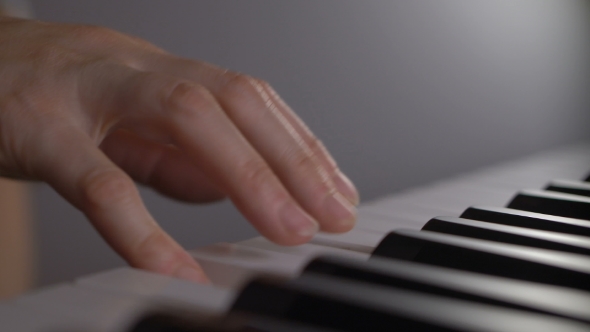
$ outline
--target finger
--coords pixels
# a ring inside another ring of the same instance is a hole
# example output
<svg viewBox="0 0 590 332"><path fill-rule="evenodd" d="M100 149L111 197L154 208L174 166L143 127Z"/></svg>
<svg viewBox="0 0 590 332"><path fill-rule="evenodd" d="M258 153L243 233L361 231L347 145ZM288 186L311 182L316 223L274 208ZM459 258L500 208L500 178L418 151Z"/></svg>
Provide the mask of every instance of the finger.
<svg viewBox="0 0 590 332"><path fill-rule="evenodd" d="M141 138L128 131L119 130L106 137L101 144L101 148L110 159L132 177L136 181L149 186L166 195L182 201L200 203L217 201L226 197L219 189L215 187L202 171L195 166L183 153L173 146L154 143Z"/></svg>
<svg viewBox="0 0 590 332"><path fill-rule="evenodd" d="M85 134L75 129L61 128L57 133L54 126L51 133L40 133L41 138L31 151L36 158L35 166L36 172L70 202L84 212L98 231L117 253L121 255L131 266L195 281L206 281L206 277L198 265L189 254L158 226L144 206L133 181L106 157Z"/></svg>
<svg viewBox="0 0 590 332"><path fill-rule="evenodd" d="M246 76L238 75L217 92L218 97L225 110L247 138L257 149L305 209L320 222L322 230L338 232L348 231L354 226L355 214L354 208L336 188L325 168L321 165L311 149L269 97L258 81Z"/></svg>
<svg viewBox="0 0 590 332"><path fill-rule="evenodd" d="M224 74L225 82L219 78L211 80L211 75L205 69L195 72L186 69L181 72L177 64L169 66L174 70L178 70L177 74L197 80L204 80L206 85L211 89L228 115L251 144L256 148L296 199L313 216L319 221L322 230L334 232L348 231L353 227L356 217L354 208L336 187L332 180L336 165L331 165L328 172L316 155L320 150L321 145L316 143L315 150L310 147L293 124L284 114L287 110L282 110L277 106L259 81L247 76Z"/></svg>
<svg viewBox="0 0 590 332"><path fill-rule="evenodd" d="M358 205L360 198L357 190L352 182L338 167L335 161L323 144L311 131L307 126L282 99L269 84L263 81L255 80L259 88L263 90L264 98L268 98L268 100L282 115L309 148L317 160L326 171L340 193L346 197L353 205ZM198 82L211 90L215 95L219 97L224 88L234 80L238 74L207 63L193 61L165 56L164 59L160 57L153 61L158 67L163 69L171 74Z"/></svg>
<svg viewBox="0 0 590 332"><path fill-rule="evenodd" d="M132 75L118 82L107 80L103 82L95 81L107 95L114 94L110 108L120 117L121 125L132 123L141 123L152 124L154 129L168 134L172 140L223 192L227 193L236 206L245 216L263 235L276 242L287 245L299 244L309 240L318 228L317 222L306 213L290 195L266 163L252 147L219 106L213 96L204 88L189 81L170 76L154 73L133 71ZM123 69L115 68L118 74Z"/></svg>
<svg viewBox="0 0 590 332"><path fill-rule="evenodd" d="M293 127L302 138L327 172L338 190L354 205L358 205L360 201L360 197L358 192L352 181L340 170L336 162L325 147L323 143L315 136L309 128L282 99L270 85L265 82L259 82L260 85L267 94L272 102L291 124Z"/></svg>

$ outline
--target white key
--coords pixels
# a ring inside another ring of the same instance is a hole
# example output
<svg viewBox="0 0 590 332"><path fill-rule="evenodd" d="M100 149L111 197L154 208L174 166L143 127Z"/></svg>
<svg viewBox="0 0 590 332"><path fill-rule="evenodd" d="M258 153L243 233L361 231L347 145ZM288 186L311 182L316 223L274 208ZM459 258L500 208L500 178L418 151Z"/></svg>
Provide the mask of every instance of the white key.
<svg viewBox="0 0 590 332"><path fill-rule="evenodd" d="M359 208L359 220L355 229L345 234L317 234L309 244L293 247L281 247L261 238L244 241L239 244L219 244L191 251L192 256L201 264L216 286L200 285L129 268L119 269L78 279L75 285L62 285L39 291L13 300L0 303L0 331L37 332L57 331L72 332L123 332L133 322L148 311L166 310L171 305L192 309L205 314L218 314L227 310L236 293L232 288L236 288L252 277L262 274L270 274L294 278L310 260L320 254L335 254L357 259L366 259L387 232L401 228L419 229L432 218L438 216L459 216L469 205L482 205L503 206L522 188L542 188L551 180L558 178L580 181L590 173L590 145L586 144L542 153L511 162L485 168L444 181L406 191L366 204Z"/></svg>
<svg viewBox="0 0 590 332"><path fill-rule="evenodd" d="M13 324L20 327L12 331L42 332L49 331L125 331L129 329L137 322L139 318L150 312L157 312L165 310L162 306L133 296L94 291L89 289L79 288L69 285L59 285L23 296L15 300L13 307L15 315L24 311L29 313L28 318L17 316L11 318Z"/></svg>
<svg viewBox="0 0 590 332"><path fill-rule="evenodd" d="M512 193L524 187L540 187L546 179L539 180L538 178L526 181L518 180L513 180L502 178L499 179L492 174L474 173L472 174L466 174L460 177L457 177L449 180L456 184L460 184L491 190L504 190L507 194Z"/></svg>
<svg viewBox="0 0 590 332"><path fill-rule="evenodd" d="M427 215L410 217L406 216L385 216L381 214L373 212L372 210L361 206L358 210L358 220L355 228L358 229L385 234L398 228L403 228L420 229L429 219L433 217L431 210Z"/></svg>
<svg viewBox="0 0 590 332"><path fill-rule="evenodd" d="M489 172L489 173L482 174L476 173L467 175L461 178L464 180L472 181L475 183L480 183L485 186L501 188L513 190L518 190L524 187L535 187L540 188L547 180L547 176L529 176L521 174L510 174Z"/></svg>
<svg viewBox="0 0 590 332"><path fill-rule="evenodd" d="M476 182L493 187L502 187L509 189L517 190L526 187L540 188L544 186L548 180L555 178L563 178L575 180L579 180L586 176L590 169L590 155L579 155L579 151L573 155L565 153L549 154L544 154L527 158L515 162L500 164L502 165L487 168L461 176L460 179Z"/></svg>
<svg viewBox="0 0 590 332"><path fill-rule="evenodd" d="M364 253L371 253L383 238L385 234L382 234L378 232L373 232L361 229L354 229L346 233L340 234L319 233L314 236L310 242L314 244L356 251Z"/></svg>
<svg viewBox="0 0 590 332"><path fill-rule="evenodd" d="M355 259L360 259L364 260L368 258L368 253L350 251L338 246L324 246L312 243L294 247L283 247L275 245L261 238L257 238L236 244L225 243L217 244L189 251L192 256L203 268L212 281L214 285L225 288L236 289L255 276L264 275L272 275L281 277L292 278L298 276L303 268L315 257L326 254L337 255Z"/></svg>
<svg viewBox="0 0 590 332"><path fill-rule="evenodd" d="M474 178L487 179L491 179L495 177L496 181L511 183L516 183L522 186L529 186L533 185L539 187L543 186L545 182L557 177L578 180L585 176L590 169L589 164L581 163L582 164L559 165L550 165L550 161L539 158L531 162L524 162L507 164L488 170L484 173L478 174L472 174Z"/></svg>
<svg viewBox="0 0 590 332"><path fill-rule="evenodd" d="M442 215L458 215L464 210L455 208L425 206L409 203L406 201L398 199L395 197L390 197L386 200L382 200L363 206L360 208L368 212L393 218L399 218L411 220L418 222L426 223L431 218Z"/></svg>
<svg viewBox="0 0 590 332"><path fill-rule="evenodd" d="M253 277L257 275L266 274L291 278L297 276L301 270L313 257L299 256L277 252L273 252L256 248L227 243L221 243L189 251L192 256L203 268L205 272L212 281L214 285L234 289L240 286Z"/></svg>
<svg viewBox="0 0 590 332"><path fill-rule="evenodd" d="M236 243L242 246L256 248L268 251L283 253L298 256L315 257L323 255L335 255L357 259L365 260L369 258L369 254L339 248L323 246L310 243L296 246L281 246L273 243L262 237L259 237Z"/></svg>
<svg viewBox="0 0 590 332"><path fill-rule="evenodd" d="M38 332L46 332L46 321L51 317L45 317L48 315L33 308L29 308L4 304L5 305L0 305L0 331ZM89 329L88 332L98 332L97 330Z"/></svg>
<svg viewBox="0 0 590 332"><path fill-rule="evenodd" d="M503 206L511 199L514 194L512 191L498 190L495 191L472 186L460 185L446 186L440 185L438 186L425 188L403 196L398 198L398 202L403 203L445 209L464 209L471 205L476 204L496 205Z"/></svg>
<svg viewBox="0 0 590 332"><path fill-rule="evenodd" d="M169 302L198 312L204 315L215 315L225 313L234 299L234 292L210 285L199 284L136 269L125 267L80 278L76 280L76 285L89 288L109 291L118 294L127 294L157 299L163 303Z"/></svg>

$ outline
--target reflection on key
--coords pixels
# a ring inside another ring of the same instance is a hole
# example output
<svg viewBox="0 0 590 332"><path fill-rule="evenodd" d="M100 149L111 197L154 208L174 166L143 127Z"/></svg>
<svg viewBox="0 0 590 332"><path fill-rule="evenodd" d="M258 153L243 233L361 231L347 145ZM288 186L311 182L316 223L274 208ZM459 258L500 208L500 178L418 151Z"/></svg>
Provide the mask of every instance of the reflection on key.
<svg viewBox="0 0 590 332"><path fill-rule="evenodd" d="M517 330L543 332L587 331L589 325L570 320L496 306L458 300L395 288L387 287L316 275L305 275L298 279L285 282L260 279L253 281L246 286L234 305L232 310L236 312L252 313L340 331L360 332L375 331L488 331L500 332Z"/></svg>
<svg viewBox="0 0 590 332"><path fill-rule="evenodd" d="M466 219L450 217L438 217L430 220L422 229L424 230L461 236L497 242L514 244L519 245L586 255L590 257L590 238L584 237L530 229L519 227L509 226Z"/></svg>
<svg viewBox="0 0 590 332"><path fill-rule="evenodd" d="M487 222L514 226L556 232L584 236L590 236L590 221L556 216L506 208L502 208L479 206L474 206L467 209L460 217L466 219L478 220Z"/></svg>
<svg viewBox="0 0 590 332"><path fill-rule="evenodd" d="M510 208L533 212L578 219L590 220L590 197L585 197L576 195L536 190L526 190L518 193L509 204L507 207Z"/></svg>
<svg viewBox="0 0 590 332"><path fill-rule="evenodd" d="M585 256L540 249L473 239L452 235L442 234L426 231L398 230L387 235L372 254L376 257L393 258L418 262L468 271L549 284L566 287L576 288L590 291L590 258Z"/></svg>
<svg viewBox="0 0 590 332"><path fill-rule="evenodd" d="M590 197L590 183L576 181L562 180L555 180L550 182L550 184L546 186L545 190L565 193Z"/></svg>
<svg viewBox="0 0 590 332"><path fill-rule="evenodd" d="M590 293L564 288L506 278L497 277L406 261L391 259L372 258L370 262L359 262L354 260L333 256L316 258L304 269L303 274L318 274L385 286L399 288L483 303L492 304L568 317L590 323Z"/></svg>

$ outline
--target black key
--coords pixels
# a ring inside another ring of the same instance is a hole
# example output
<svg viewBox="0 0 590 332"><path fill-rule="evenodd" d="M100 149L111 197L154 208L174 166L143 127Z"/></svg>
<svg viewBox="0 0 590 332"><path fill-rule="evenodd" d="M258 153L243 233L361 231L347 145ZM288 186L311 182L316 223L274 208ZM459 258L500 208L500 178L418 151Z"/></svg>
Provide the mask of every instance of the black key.
<svg viewBox="0 0 590 332"><path fill-rule="evenodd" d="M546 186L545 190L565 193L583 196L590 197L590 183L576 181L562 180L555 180L548 183L550 184Z"/></svg>
<svg viewBox="0 0 590 332"><path fill-rule="evenodd" d="M590 173L585 179L584 181L586 182L590 182Z"/></svg>
<svg viewBox="0 0 590 332"><path fill-rule="evenodd" d="M573 235L567 235L559 233L535 230L519 227L509 226L453 217L437 217L432 219L423 226L422 230L426 230L436 232L486 240L519 245L566 252L590 256L590 238Z"/></svg>
<svg viewBox="0 0 590 332"><path fill-rule="evenodd" d="M245 287L232 307L232 312L251 313L342 331L358 332L375 331L484 331L496 332L505 331L561 331L589 331L590 325L561 318L523 311L457 300L393 288L315 275L305 275L297 279L282 283L276 281L256 280L250 283Z"/></svg>
<svg viewBox="0 0 590 332"><path fill-rule="evenodd" d="M335 332L332 330L327 330L286 321L264 317L251 316L247 317L233 316L232 315L214 319L210 318L206 319L196 319L167 314L151 314L139 320L128 332Z"/></svg>
<svg viewBox="0 0 590 332"><path fill-rule="evenodd" d="M338 332L337 330L320 327L307 324L298 323L290 321L254 315L239 329L230 332ZM238 319L243 319L238 313Z"/></svg>
<svg viewBox="0 0 590 332"><path fill-rule="evenodd" d="M165 314L151 314L139 320L128 332L227 332L231 331L220 327L215 327L214 324L208 324L171 315Z"/></svg>
<svg viewBox="0 0 590 332"><path fill-rule="evenodd" d="M461 214L460 218L484 221L494 223L514 226L542 230L570 234L585 236L590 236L590 221L562 217L505 208L487 207L479 207L470 207Z"/></svg>
<svg viewBox="0 0 590 332"><path fill-rule="evenodd" d="M511 201L507 207L515 209L564 217L581 219L586 220L590 220L590 197L586 197L575 195L545 191L531 190L526 190L521 192Z"/></svg>
<svg viewBox="0 0 590 332"><path fill-rule="evenodd" d="M310 262L304 270L303 274L315 273L345 279L375 284L459 299L509 307L561 316L583 321L590 322L590 293L559 287L455 270L400 260L372 258L369 262L364 262L335 256L317 258Z"/></svg>
<svg viewBox="0 0 590 332"><path fill-rule="evenodd" d="M590 258L585 256L540 249L473 239L452 235L436 233L427 231L399 230L388 234L377 247L373 253L375 257L395 258L462 270L559 286L575 288L590 291Z"/></svg>

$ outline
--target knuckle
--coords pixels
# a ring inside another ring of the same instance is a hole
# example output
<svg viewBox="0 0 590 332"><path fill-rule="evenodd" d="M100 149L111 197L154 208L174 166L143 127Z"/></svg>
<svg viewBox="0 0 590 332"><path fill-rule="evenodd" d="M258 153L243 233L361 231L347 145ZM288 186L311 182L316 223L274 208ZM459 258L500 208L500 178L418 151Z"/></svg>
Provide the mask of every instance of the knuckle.
<svg viewBox="0 0 590 332"><path fill-rule="evenodd" d="M267 206L269 210L274 210L277 214L287 206L289 205L296 204L290 196L285 192L280 192L282 193L277 193L269 197L265 203L265 206Z"/></svg>
<svg viewBox="0 0 590 332"><path fill-rule="evenodd" d="M312 173L317 169L317 165L310 154L305 152L304 150L298 150L297 152L293 153L291 157L289 162L297 172L303 172L307 173L311 171Z"/></svg>
<svg viewBox="0 0 590 332"><path fill-rule="evenodd" d="M253 197L257 197L260 203L264 206L265 214L270 215L278 216L284 208L286 206L296 204L289 192L279 185L272 184L265 181L257 184L257 186L249 186L248 188L252 194ZM264 178L263 176L258 179Z"/></svg>
<svg viewBox="0 0 590 332"><path fill-rule="evenodd" d="M266 81L262 79L256 78L252 78L255 84L265 91L271 91L272 89L272 87L269 82Z"/></svg>
<svg viewBox="0 0 590 332"><path fill-rule="evenodd" d="M313 154L308 153L304 150L300 150L291 156L289 162L292 166L294 174L295 173L301 174L301 178L308 179L310 183L312 183L311 189L314 197L322 197L333 192L334 189L329 176L325 169L319 163Z"/></svg>
<svg viewBox="0 0 590 332"><path fill-rule="evenodd" d="M223 93L231 97L236 97L238 98L254 94L259 95L263 93L263 87L259 84L259 80L250 76L244 74L238 73L234 73L232 74L228 74L229 78L223 89Z"/></svg>
<svg viewBox="0 0 590 332"><path fill-rule="evenodd" d="M110 170L103 170L94 172L85 177L82 183L82 192L83 202L91 207L103 207L115 204L122 204L129 203L134 200L138 194L137 189L131 179L124 174L117 170L112 169Z"/></svg>
<svg viewBox="0 0 590 332"><path fill-rule="evenodd" d="M275 178L274 174L268 165L267 165L262 161L253 160L247 162L238 169L242 169L242 177L240 180L249 187L257 192L261 191L259 190Z"/></svg>
<svg viewBox="0 0 590 332"><path fill-rule="evenodd" d="M172 274L177 266L186 260L186 253L179 247L175 246L171 238L160 228L158 227L153 230L153 232L136 245L135 254L136 257L141 257L142 262L132 264L156 272L166 274Z"/></svg>
<svg viewBox="0 0 590 332"><path fill-rule="evenodd" d="M119 34L114 30L102 26L90 25L79 25L74 29L74 34L83 39L92 43L101 43L112 40L115 36Z"/></svg>
<svg viewBox="0 0 590 332"><path fill-rule="evenodd" d="M254 197L261 202L263 202L266 212L272 214L277 214L282 208L288 204L293 204L293 199L288 191L284 189L276 175L268 165L263 160L253 159L240 165L241 174L237 180L241 183L243 188L247 191L247 197L241 197L251 203L250 198Z"/></svg>
<svg viewBox="0 0 590 332"><path fill-rule="evenodd" d="M327 156L328 154L327 150L325 146L321 140L314 136L310 136L306 141L306 145L307 144L311 152L315 156ZM324 167L328 173L332 174L336 172L338 168L337 164L331 159L329 161Z"/></svg>
<svg viewBox="0 0 590 332"><path fill-rule="evenodd" d="M170 87L164 89L165 93L163 99L164 108L167 112L171 112L174 117L184 121L188 117L192 117L199 113L205 113L217 108L215 100L211 94L205 87L185 81L172 83Z"/></svg>

